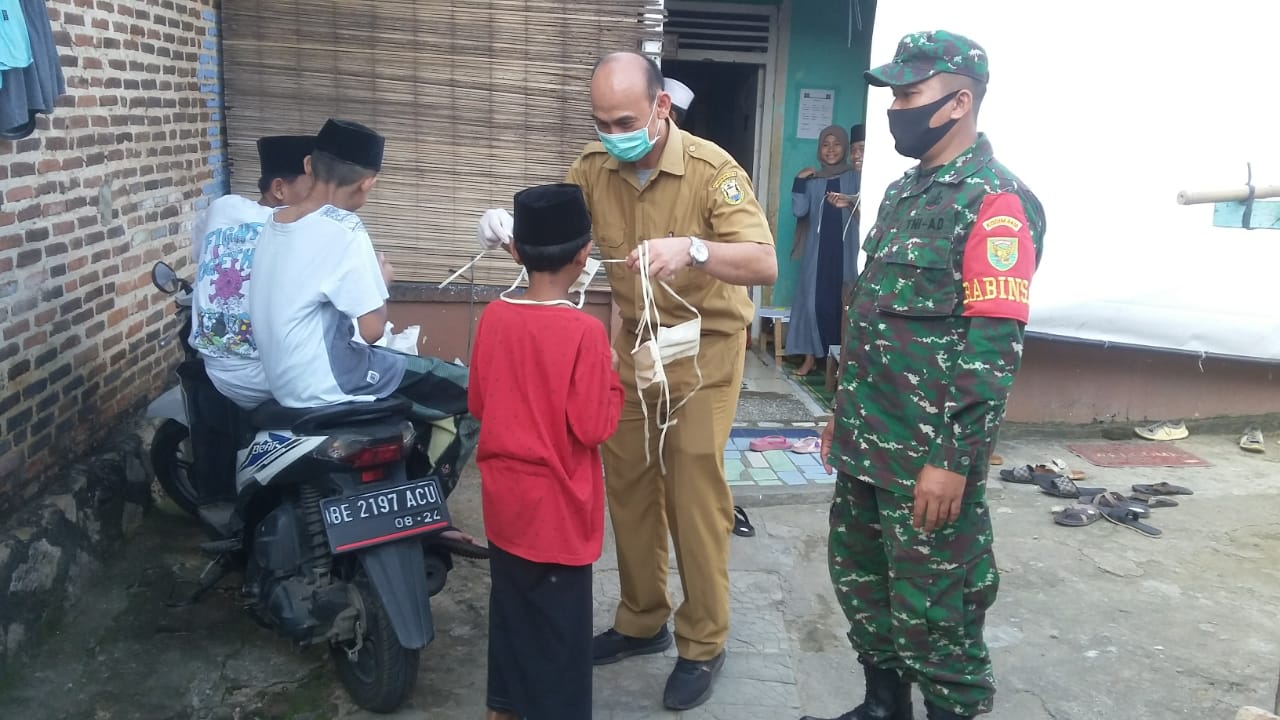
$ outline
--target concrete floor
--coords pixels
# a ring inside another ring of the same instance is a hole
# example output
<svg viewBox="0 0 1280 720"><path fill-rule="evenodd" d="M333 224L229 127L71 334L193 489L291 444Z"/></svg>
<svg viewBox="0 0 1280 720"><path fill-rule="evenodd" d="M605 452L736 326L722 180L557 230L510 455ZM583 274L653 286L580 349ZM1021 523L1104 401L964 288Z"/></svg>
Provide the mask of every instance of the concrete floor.
<svg viewBox="0 0 1280 720"><path fill-rule="evenodd" d="M993 720L1230 719L1241 705L1273 707L1280 655L1280 465L1280 427L1273 428L1266 456L1245 455L1227 435L1197 435L1178 444L1212 463L1210 468L1108 470L1090 466L1066 452L1064 435L1079 431L1010 427L999 447L1009 466L1058 456L1089 473L1089 483L1124 491L1133 483L1166 479L1196 489L1179 507L1157 510L1151 522L1165 532L1157 541L1103 521L1082 529L1052 525L1048 511L1060 502L1030 487L991 481L990 493L1002 579L1000 596L988 619L987 637L994 656L999 689ZM155 512L142 536L117 557L49 637L25 673L0 685L0 718L110 720L188 718L368 718L343 697L323 652L297 651L252 624L235 606L234 580L195 608L169 609L163 603L177 579L194 577L202 568L195 531L178 516ZM745 497L759 534L732 540L733 623L727 664L709 704L679 715L662 711L659 697L672 657L641 657L596 671L596 717L605 720L653 718L792 720L805 713L837 715L856 703L863 688L826 573L825 542L828 487L813 486L800 492ZM434 606L438 637L425 654L411 706L391 718L483 718L488 578L484 565L462 559ZM596 628L608 627L618 592L611 537L596 570ZM451 511L465 527L480 527L477 478L472 471L451 500ZM758 393L787 388L787 380L753 368ZM679 598L679 584L672 569L672 593Z"/></svg>

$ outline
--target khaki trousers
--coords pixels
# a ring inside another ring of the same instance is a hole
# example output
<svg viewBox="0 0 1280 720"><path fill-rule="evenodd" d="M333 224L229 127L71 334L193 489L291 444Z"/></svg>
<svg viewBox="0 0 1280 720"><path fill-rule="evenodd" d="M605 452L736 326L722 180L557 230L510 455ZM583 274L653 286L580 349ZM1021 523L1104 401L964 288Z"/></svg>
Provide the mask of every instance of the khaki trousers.
<svg viewBox="0 0 1280 720"><path fill-rule="evenodd" d="M644 399L649 408L650 461L646 462L644 424L631 356L634 337L623 331L617 339L621 378L626 389L626 400L617 432L603 447L607 499L616 541L621 593L613 629L630 637L649 637L659 631L671 616L672 603L667 591L668 534L672 540L685 598L675 613L675 636L680 658L705 662L720 653L727 639L729 622L728 552L733 523L733 499L725 478L724 451L736 412L743 371L746 331L730 336L702 336L698 358L704 384L674 416L678 423L668 430L665 446L666 477L661 474L658 461L659 432L654 422L659 386L645 388ZM693 359L688 357L665 366L674 402L684 398L696 383Z"/></svg>

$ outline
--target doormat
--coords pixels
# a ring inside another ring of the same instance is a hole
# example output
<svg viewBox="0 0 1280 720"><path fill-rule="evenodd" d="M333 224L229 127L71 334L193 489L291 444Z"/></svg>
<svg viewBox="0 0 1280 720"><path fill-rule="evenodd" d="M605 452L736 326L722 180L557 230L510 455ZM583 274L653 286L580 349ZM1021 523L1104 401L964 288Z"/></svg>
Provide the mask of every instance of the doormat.
<svg viewBox="0 0 1280 720"><path fill-rule="evenodd" d="M1116 468L1133 467L1209 467L1210 463L1174 445L1166 443L1147 442L1145 443L1104 443L1067 445L1067 449L1096 466Z"/></svg>

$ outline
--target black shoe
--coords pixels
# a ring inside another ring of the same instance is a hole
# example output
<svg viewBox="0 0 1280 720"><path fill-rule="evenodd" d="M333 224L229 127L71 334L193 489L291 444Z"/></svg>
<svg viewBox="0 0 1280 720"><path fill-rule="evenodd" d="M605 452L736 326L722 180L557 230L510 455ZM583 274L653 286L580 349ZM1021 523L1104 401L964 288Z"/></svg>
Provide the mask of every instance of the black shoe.
<svg viewBox="0 0 1280 720"><path fill-rule="evenodd" d="M911 696L911 683L904 680L897 670L873 668L864 664L866 691L864 702L854 709L830 720L913 720L913 708ZM822 720L811 716L805 716L800 720Z"/></svg>
<svg viewBox="0 0 1280 720"><path fill-rule="evenodd" d="M928 720L972 720L975 716L957 714L950 711L939 708L926 700L925 704Z"/></svg>
<svg viewBox="0 0 1280 720"><path fill-rule="evenodd" d="M668 679L664 691L663 702L666 709L679 711L694 708L706 702L712 695L714 680L724 663L725 655L723 651L715 657L706 661L694 661L680 658Z"/></svg>
<svg viewBox="0 0 1280 720"><path fill-rule="evenodd" d="M647 638L635 638L621 634L612 628L594 637L592 642L593 656L593 665L605 665L615 663L633 656L648 654L661 653L672 645L672 636L665 625L654 636Z"/></svg>

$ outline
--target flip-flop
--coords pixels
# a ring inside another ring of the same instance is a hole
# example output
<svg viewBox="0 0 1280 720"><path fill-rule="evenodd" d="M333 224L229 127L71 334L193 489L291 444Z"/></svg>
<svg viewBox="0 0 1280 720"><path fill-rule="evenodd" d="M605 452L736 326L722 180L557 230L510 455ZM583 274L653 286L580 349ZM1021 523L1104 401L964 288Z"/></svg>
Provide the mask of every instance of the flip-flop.
<svg viewBox="0 0 1280 720"><path fill-rule="evenodd" d="M994 466L998 466L1003 465L1004 461L1003 457L996 453L992 453L989 460L989 465Z"/></svg>
<svg viewBox="0 0 1280 720"><path fill-rule="evenodd" d="M1061 458L1053 458L1045 462L1039 464L1034 467L1035 472L1040 473L1059 474L1065 476L1074 481L1079 481L1086 478L1085 472L1080 470L1071 470Z"/></svg>
<svg viewBox="0 0 1280 720"><path fill-rule="evenodd" d="M1104 488L1080 488L1071 479L1061 475L1055 475L1035 474L1034 480L1044 493L1055 497L1071 499L1079 498L1083 495L1098 495L1106 492Z"/></svg>
<svg viewBox="0 0 1280 720"><path fill-rule="evenodd" d="M1127 498L1128 500L1148 507L1153 509L1179 506L1178 501L1166 496L1154 496L1142 493L1134 493Z"/></svg>
<svg viewBox="0 0 1280 720"><path fill-rule="evenodd" d="M755 536L756 532L745 511L741 506L734 506L735 522L733 533L741 537L751 537Z"/></svg>
<svg viewBox="0 0 1280 720"><path fill-rule="evenodd" d="M1137 517L1144 518L1149 517L1151 513L1151 507L1131 501L1118 492L1105 491L1094 495L1080 497L1081 504L1089 504L1102 509L1122 509L1132 511Z"/></svg>
<svg viewBox="0 0 1280 720"><path fill-rule="evenodd" d="M1018 484L1034 484L1036 474L1031 465L1024 465L1014 468L1002 470L999 473L1000 479L1007 482Z"/></svg>
<svg viewBox="0 0 1280 720"><path fill-rule="evenodd" d="M814 435L800 439L789 447L791 453L804 454L816 454L820 452L820 439Z"/></svg>
<svg viewBox="0 0 1280 720"><path fill-rule="evenodd" d="M1069 527L1084 527L1097 521L1102 515L1099 509L1090 505L1076 504L1065 508L1054 514L1054 523Z"/></svg>
<svg viewBox="0 0 1280 720"><path fill-rule="evenodd" d="M487 546L469 542L463 539L444 537L442 533L450 531L464 532L454 526L450 525L428 535L424 539L425 543L438 546L447 550L452 554L475 559L490 559L490 550Z"/></svg>
<svg viewBox="0 0 1280 720"><path fill-rule="evenodd" d="M791 443L787 438L779 435L773 435L752 439L749 443L749 448L751 451L762 452L776 450L786 450L790 447Z"/></svg>
<svg viewBox="0 0 1280 720"><path fill-rule="evenodd" d="M1137 484L1132 486L1132 490L1137 493L1141 493L1154 496L1161 495L1194 495L1193 491L1185 487L1171 484L1167 482L1160 482L1152 484Z"/></svg>
<svg viewBox="0 0 1280 720"><path fill-rule="evenodd" d="M1158 538L1162 536L1161 530L1140 521L1140 516L1133 508L1115 507L1104 507L1099 509L1103 517L1118 525L1129 528L1147 537Z"/></svg>

